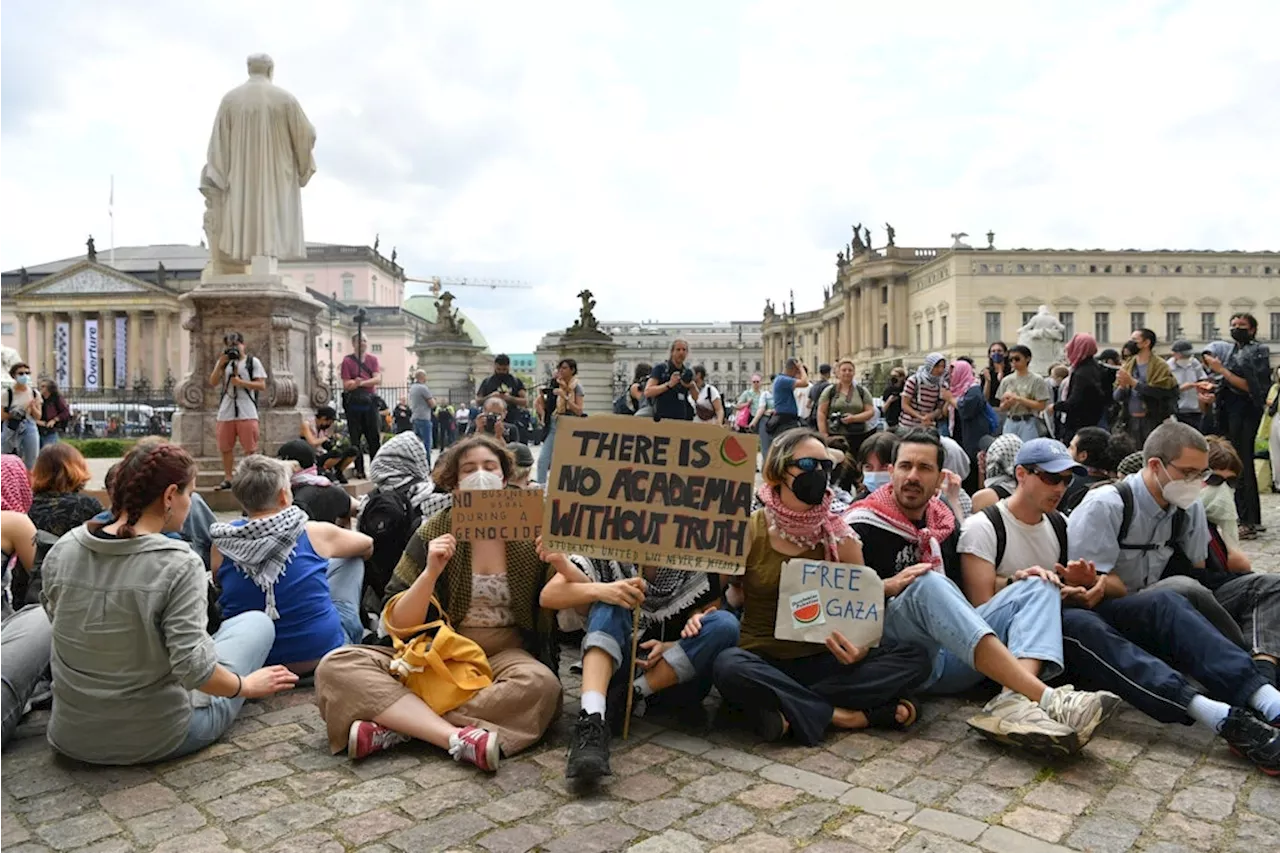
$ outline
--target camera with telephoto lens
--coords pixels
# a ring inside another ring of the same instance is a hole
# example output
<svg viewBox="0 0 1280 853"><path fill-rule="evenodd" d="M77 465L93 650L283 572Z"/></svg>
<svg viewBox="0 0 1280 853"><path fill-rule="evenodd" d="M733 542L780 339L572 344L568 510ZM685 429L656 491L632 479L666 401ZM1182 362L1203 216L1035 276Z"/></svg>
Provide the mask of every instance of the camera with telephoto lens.
<svg viewBox="0 0 1280 853"><path fill-rule="evenodd" d="M680 375L682 383L688 383L693 381L694 377L693 371L688 368L684 368Z"/></svg>
<svg viewBox="0 0 1280 853"><path fill-rule="evenodd" d="M224 351L224 355L228 360L233 361L240 359L240 353L237 346L229 346Z"/></svg>

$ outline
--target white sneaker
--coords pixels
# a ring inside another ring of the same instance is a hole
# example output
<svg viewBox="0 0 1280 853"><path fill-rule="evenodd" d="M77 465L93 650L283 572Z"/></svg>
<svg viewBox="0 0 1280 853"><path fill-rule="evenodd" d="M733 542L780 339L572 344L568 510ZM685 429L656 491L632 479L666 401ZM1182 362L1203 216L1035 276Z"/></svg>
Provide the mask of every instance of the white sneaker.
<svg viewBox="0 0 1280 853"><path fill-rule="evenodd" d="M968 725L990 739L1004 744L1018 746L1033 752L1054 756L1070 755L1079 750L1080 744L1076 730L1055 720L1038 705L1020 694L1006 689L991 700L981 712L968 720Z"/></svg>
<svg viewBox="0 0 1280 853"><path fill-rule="evenodd" d="M1045 711L1054 720L1073 729L1078 735L1080 749L1090 740L1095 730L1115 713L1119 706L1121 700L1116 694L1105 691L1092 692L1075 690L1070 684L1054 688Z"/></svg>

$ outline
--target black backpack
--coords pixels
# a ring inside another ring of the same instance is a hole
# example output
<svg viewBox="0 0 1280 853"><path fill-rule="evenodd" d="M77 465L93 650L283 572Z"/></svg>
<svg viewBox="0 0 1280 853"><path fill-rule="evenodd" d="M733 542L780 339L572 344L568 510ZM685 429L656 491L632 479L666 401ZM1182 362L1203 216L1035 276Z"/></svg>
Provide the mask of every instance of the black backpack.
<svg viewBox="0 0 1280 853"><path fill-rule="evenodd" d="M58 542L60 537L46 531L37 529L36 536L36 547L34 563L29 573L19 568L13 572L10 590L12 603L16 610L24 606L41 604L42 576L41 568L43 561L53 546Z"/></svg>
<svg viewBox="0 0 1280 853"><path fill-rule="evenodd" d="M986 507L982 510L983 514L993 526L996 537L996 557L994 566L998 569L1003 560L1007 543L1007 530L998 504ZM1059 543L1059 552L1058 563L1065 567L1068 562L1068 545L1066 517L1057 511L1051 511L1047 516L1056 535Z"/></svg>
<svg viewBox="0 0 1280 853"><path fill-rule="evenodd" d="M1162 546L1154 543L1131 544L1124 541L1131 526L1134 510L1134 495L1128 482L1123 479L1114 484L1122 502L1122 519L1117 538L1119 548L1123 550L1150 551ZM1171 536L1166 545L1180 552L1178 543L1186 522L1187 514L1183 509L1176 509L1173 516Z"/></svg>
<svg viewBox="0 0 1280 853"><path fill-rule="evenodd" d="M373 555L365 560L365 587L372 589L378 599L382 598L386 586L411 537L421 523L421 511L412 507L407 497L398 490L374 491L367 497L357 526L359 531L371 537L374 543Z"/></svg>

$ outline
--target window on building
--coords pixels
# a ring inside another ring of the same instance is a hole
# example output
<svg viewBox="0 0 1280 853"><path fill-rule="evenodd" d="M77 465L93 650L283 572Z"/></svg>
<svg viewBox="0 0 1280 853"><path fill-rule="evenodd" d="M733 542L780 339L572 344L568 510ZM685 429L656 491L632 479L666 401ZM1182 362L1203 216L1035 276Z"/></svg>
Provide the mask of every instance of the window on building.
<svg viewBox="0 0 1280 853"><path fill-rule="evenodd" d="M1166 312L1166 340L1171 343L1176 340L1182 337L1183 333L1181 325L1181 317L1180 312Z"/></svg>
<svg viewBox="0 0 1280 853"><path fill-rule="evenodd" d="M341 276L342 288L342 299L347 301L354 299L354 276L349 273L345 273Z"/></svg>
<svg viewBox="0 0 1280 853"><path fill-rule="evenodd" d="M1280 312L1270 312L1270 330L1269 339L1275 341L1280 341Z"/></svg>
<svg viewBox="0 0 1280 853"><path fill-rule="evenodd" d="M1027 311L1025 310L1021 312L1022 325L1026 325L1036 314L1036 311Z"/></svg>
<svg viewBox="0 0 1280 853"><path fill-rule="evenodd" d="M985 312L985 327L986 341L993 342L1001 339L1002 323L1002 316L1001 312L993 311Z"/></svg>
<svg viewBox="0 0 1280 853"><path fill-rule="evenodd" d="M1215 312L1201 312L1201 322L1200 339L1204 341L1211 341L1217 339L1216 318Z"/></svg>
<svg viewBox="0 0 1280 853"><path fill-rule="evenodd" d="M1068 312L1059 312L1058 318L1064 327L1064 340L1068 341L1075 335L1074 326L1074 312L1066 311Z"/></svg>
<svg viewBox="0 0 1280 853"><path fill-rule="evenodd" d="M922 332L922 325L918 323L915 326L915 350L919 352L923 351Z"/></svg>
<svg viewBox="0 0 1280 853"><path fill-rule="evenodd" d="M888 324L882 324L882 349L888 349L889 345L889 328ZM1273 318L1273 328L1275 321ZM1277 315L1273 315L1274 318Z"/></svg>
<svg viewBox="0 0 1280 853"><path fill-rule="evenodd" d="M1145 312L1130 312L1130 325L1131 331L1136 331L1140 329L1146 328L1146 323Z"/></svg>
<svg viewBox="0 0 1280 853"><path fill-rule="evenodd" d="M1109 312L1095 312L1095 328L1094 335L1099 344L1110 341L1110 323Z"/></svg>
<svg viewBox="0 0 1280 853"><path fill-rule="evenodd" d="M888 304L889 298L889 287L886 285L881 287L881 304Z"/></svg>
<svg viewBox="0 0 1280 853"><path fill-rule="evenodd" d="M929 349L933 350L935 345L934 330L935 325L933 320L929 320L927 323L928 331L928 339Z"/></svg>
<svg viewBox="0 0 1280 853"><path fill-rule="evenodd" d="M16 333L16 323L4 323L0 325L0 333L7 335L11 335Z"/></svg>
<svg viewBox="0 0 1280 853"><path fill-rule="evenodd" d="M718 373L720 369L718 361L712 361L712 370Z"/></svg>
<svg viewBox="0 0 1280 853"><path fill-rule="evenodd" d="M947 346L948 330L948 319L945 315L940 318L940 327L941 339L940 344L943 348Z"/></svg>
<svg viewBox="0 0 1280 853"><path fill-rule="evenodd" d="M371 350L374 354L378 354L382 352L382 344L378 343L371 344Z"/></svg>
<svg viewBox="0 0 1280 853"><path fill-rule="evenodd" d="M762 369L762 365L761 361L757 360L755 363L755 371L761 371Z"/></svg>

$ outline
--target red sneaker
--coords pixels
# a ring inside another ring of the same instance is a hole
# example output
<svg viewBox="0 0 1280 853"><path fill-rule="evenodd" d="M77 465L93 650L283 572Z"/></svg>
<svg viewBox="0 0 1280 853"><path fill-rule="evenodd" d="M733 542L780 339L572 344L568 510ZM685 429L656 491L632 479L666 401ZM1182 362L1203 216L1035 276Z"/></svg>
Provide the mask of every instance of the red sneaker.
<svg viewBox="0 0 1280 853"><path fill-rule="evenodd" d="M455 761L468 761L484 771L496 771L500 758L500 748L496 734L474 726L467 726L452 737L449 752Z"/></svg>
<svg viewBox="0 0 1280 853"><path fill-rule="evenodd" d="M348 744L348 757L354 760L363 758L409 740L410 738L373 722L357 720L350 726Z"/></svg>

